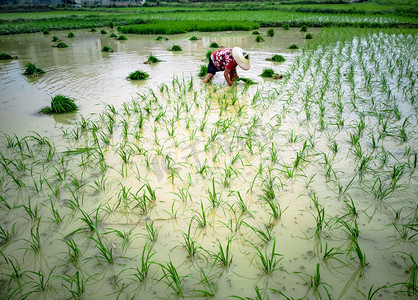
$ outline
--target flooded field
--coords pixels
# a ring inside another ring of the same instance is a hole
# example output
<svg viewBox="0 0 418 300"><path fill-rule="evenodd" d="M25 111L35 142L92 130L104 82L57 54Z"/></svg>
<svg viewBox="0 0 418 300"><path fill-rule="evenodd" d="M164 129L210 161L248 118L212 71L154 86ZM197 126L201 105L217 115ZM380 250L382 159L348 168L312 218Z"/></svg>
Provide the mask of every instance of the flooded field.
<svg viewBox="0 0 418 300"><path fill-rule="evenodd" d="M2 51L19 56L19 60L1 62L2 93L0 179L0 237L1 297L7 299L26 297L33 299L73 298L95 299L239 298L272 299L415 299L417 294L417 147L417 35L380 30L363 33L350 30L323 29L320 41L300 50L285 49L291 44L305 45L304 34L295 29L288 31L277 29L275 38L257 44L250 32L210 33L197 42L187 41L191 34L171 36L169 41L157 42L154 37L130 36L124 43L84 31L74 31L76 37L68 49L51 48L50 37L35 35L0 37ZM252 62L251 71L238 73L256 81L258 85L228 87L219 73L211 85L203 86L196 75L212 40L227 47L236 45L249 50ZM56 92L74 97L81 108L78 113L58 118L36 114ZM30 80L21 75L25 62L35 62L47 72L44 76ZM136 68L150 73L150 79L140 83L129 82L125 77ZM282 80L265 80L258 76L267 66L284 75ZM164 61L154 65L142 65L150 51ZM283 64L265 61L273 54L281 54L287 59ZM179 54L166 51L174 43L184 48ZM106 55L99 50L107 44L117 51ZM316 40L320 32L312 31Z"/></svg>

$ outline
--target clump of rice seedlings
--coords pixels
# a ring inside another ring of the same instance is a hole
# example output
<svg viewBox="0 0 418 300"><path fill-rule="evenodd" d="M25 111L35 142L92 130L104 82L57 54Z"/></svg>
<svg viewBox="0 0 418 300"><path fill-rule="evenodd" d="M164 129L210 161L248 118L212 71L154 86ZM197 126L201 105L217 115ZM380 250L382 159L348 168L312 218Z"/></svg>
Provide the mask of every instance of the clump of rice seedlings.
<svg viewBox="0 0 418 300"><path fill-rule="evenodd" d="M112 33L112 35L111 33L109 37L114 38L116 38L118 36L114 33Z"/></svg>
<svg viewBox="0 0 418 300"><path fill-rule="evenodd" d="M227 242L225 248L224 248L219 240L217 240L218 244L219 251L216 255L216 257L223 267L227 267L231 265L233 257L233 255L231 249L231 244L233 237L233 236L227 238Z"/></svg>
<svg viewBox="0 0 418 300"><path fill-rule="evenodd" d="M199 77L203 77L207 75L208 71L208 66L206 65L201 65L200 68L200 72L198 74Z"/></svg>
<svg viewBox="0 0 418 300"><path fill-rule="evenodd" d="M287 24L283 24L282 27L283 30L289 30L290 28L289 24L285 23Z"/></svg>
<svg viewBox="0 0 418 300"><path fill-rule="evenodd" d="M313 35L311 33L307 33L305 37L305 39L313 39Z"/></svg>
<svg viewBox="0 0 418 300"><path fill-rule="evenodd" d="M286 59L281 55L275 54L277 55L274 55L270 58L266 58L267 61L280 62L284 62Z"/></svg>
<svg viewBox="0 0 418 300"><path fill-rule="evenodd" d="M165 279L165 283L174 290L175 293L183 298L184 298L183 291L183 287L182 285L183 281L190 275L180 276L177 271L177 270L173 264L170 259L170 262L165 265L160 264L162 270L164 274L164 276L160 280Z"/></svg>
<svg viewBox="0 0 418 300"><path fill-rule="evenodd" d="M94 28L92 28L91 27L90 32L96 32L98 31Z"/></svg>
<svg viewBox="0 0 418 300"><path fill-rule="evenodd" d="M302 25L301 29L299 30L302 32L307 32L308 27L306 26L308 25Z"/></svg>
<svg viewBox="0 0 418 300"><path fill-rule="evenodd" d="M270 274L276 270L279 269L277 266L279 262L283 259L283 255L280 254L275 252L276 240L276 238L274 238L273 246L271 252L272 253L267 253L267 251L263 254L258 247L250 242L256 250L257 251L257 255L260 259L260 263L259 267L262 269L265 274Z"/></svg>
<svg viewBox="0 0 418 300"><path fill-rule="evenodd" d="M53 42L59 42L60 41L58 37L57 36L53 36L52 41Z"/></svg>
<svg viewBox="0 0 418 300"><path fill-rule="evenodd" d="M112 48L108 46L104 46L102 49L102 52L114 52Z"/></svg>
<svg viewBox="0 0 418 300"><path fill-rule="evenodd" d="M45 35L49 34L51 33L47 30L45 29L41 32Z"/></svg>
<svg viewBox="0 0 418 300"><path fill-rule="evenodd" d="M241 78L241 77L236 80L244 82L247 85L251 85L258 84L258 83L254 81L249 78Z"/></svg>
<svg viewBox="0 0 418 300"><path fill-rule="evenodd" d="M130 75L126 78L133 80L144 80L148 78L150 76L147 73L140 70L137 70L133 72L129 74Z"/></svg>
<svg viewBox="0 0 418 300"><path fill-rule="evenodd" d="M37 67L36 66L36 65L31 63L27 63L25 66L26 69L23 75L26 75L32 77L36 77L41 75L45 73L45 71Z"/></svg>
<svg viewBox="0 0 418 300"><path fill-rule="evenodd" d="M196 37L197 36L193 36L189 38L190 41L194 41L199 40L201 39Z"/></svg>
<svg viewBox="0 0 418 300"><path fill-rule="evenodd" d="M259 76L266 78L272 78L275 73L273 69L269 68L265 68L261 74Z"/></svg>
<svg viewBox="0 0 418 300"><path fill-rule="evenodd" d="M254 31L253 30L252 35L259 35L260 34L259 31Z"/></svg>
<svg viewBox="0 0 418 300"><path fill-rule="evenodd" d="M206 52L206 57L209 61L211 56L214 51L212 51L210 50Z"/></svg>
<svg viewBox="0 0 418 300"><path fill-rule="evenodd" d="M256 42L264 42L265 41L262 36L258 35L255 39Z"/></svg>
<svg viewBox="0 0 418 300"><path fill-rule="evenodd" d="M107 31L105 30L101 30L100 33L103 34L107 34Z"/></svg>
<svg viewBox="0 0 418 300"><path fill-rule="evenodd" d="M182 51L182 47L178 45L174 45L168 50L171 51Z"/></svg>
<svg viewBox="0 0 418 300"><path fill-rule="evenodd" d="M119 35L121 36L117 37L117 40L129 40L123 35Z"/></svg>
<svg viewBox="0 0 418 300"><path fill-rule="evenodd" d="M110 22L108 26L111 28L114 28L114 26L113 22Z"/></svg>
<svg viewBox="0 0 418 300"><path fill-rule="evenodd" d="M69 46L63 42L60 42L56 45L52 47L61 48L65 48Z"/></svg>
<svg viewBox="0 0 418 300"><path fill-rule="evenodd" d="M170 40L168 38L161 36L159 36L154 40L158 41L165 40L165 41Z"/></svg>
<svg viewBox="0 0 418 300"><path fill-rule="evenodd" d="M209 48L219 48L220 47L216 42L212 42L209 46Z"/></svg>
<svg viewBox="0 0 418 300"><path fill-rule="evenodd" d="M17 59L18 57L16 56L12 56L8 54L4 53L0 53L0 60L1 60Z"/></svg>
<svg viewBox="0 0 418 300"><path fill-rule="evenodd" d="M267 30L267 36L272 37L275 35L275 32L273 28L271 28Z"/></svg>
<svg viewBox="0 0 418 300"><path fill-rule="evenodd" d="M147 63L146 61L147 64L151 64L159 62L161 62L161 60L159 59L151 53L150 53L147 59Z"/></svg>
<svg viewBox="0 0 418 300"><path fill-rule="evenodd" d="M78 108L73 99L70 98L66 96L59 94L58 94L51 99L51 103L50 107L43 108L40 112L43 113L47 114L58 113L67 113L76 111Z"/></svg>
<svg viewBox="0 0 418 300"><path fill-rule="evenodd" d="M73 38L76 36L71 32L69 32L67 36L69 38Z"/></svg>
<svg viewBox="0 0 418 300"><path fill-rule="evenodd" d="M299 49L299 48L296 44L292 44L287 48L290 49Z"/></svg>

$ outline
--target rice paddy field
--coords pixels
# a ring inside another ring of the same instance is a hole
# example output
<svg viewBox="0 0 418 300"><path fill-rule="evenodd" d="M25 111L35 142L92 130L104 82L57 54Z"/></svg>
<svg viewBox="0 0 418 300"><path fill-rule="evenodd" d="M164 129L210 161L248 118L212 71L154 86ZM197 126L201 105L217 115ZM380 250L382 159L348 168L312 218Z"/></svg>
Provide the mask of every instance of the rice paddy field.
<svg viewBox="0 0 418 300"><path fill-rule="evenodd" d="M308 28L314 38L308 42L298 28L274 28L275 37L266 36L267 28L258 29L265 42L257 43L251 31L198 33L202 39L195 42L189 41L190 33L168 36L169 41L155 41L157 35L145 36L126 34L128 40L121 42L91 35L87 30L74 31L75 37L66 49L51 48L49 41L39 42L41 33L18 36L0 36L0 46L20 59L1 62L0 78L5 96L18 98L20 89L31 103L17 102L28 109L13 110L11 102L1 96L11 113L3 112L2 120L17 111L16 120L35 124L14 130L3 121L0 142L0 293L1 299L230 299L417 299L417 278L418 159L417 102L418 35L415 29ZM197 74L210 44L214 40L228 47L234 45L248 49L253 64L249 72L238 70L238 74L257 82L252 85L241 82L229 88L219 72L210 85L203 85ZM45 94L55 94L61 90L73 97L80 110L60 117L36 114ZM23 79L21 61L44 62L46 73L39 78ZM139 84L126 79L134 63L151 75ZM97 83L84 67L95 68L100 65L114 70L108 82L96 69ZM142 64L151 49L162 61L153 66ZM282 79L264 79L259 76L265 68L272 68ZM183 47L181 53L171 53L166 49L174 43ZM284 62L265 61L274 54L283 54ZM90 53L89 60L75 55L81 48ZM99 49L108 44L116 52L101 54ZM23 45L22 50L32 45L32 49L13 52L13 45ZM94 88L92 98L82 81ZM297 43L301 49L289 50L290 43ZM103 79L108 92L100 94ZM81 88L71 87L78 77Z"/></svg>

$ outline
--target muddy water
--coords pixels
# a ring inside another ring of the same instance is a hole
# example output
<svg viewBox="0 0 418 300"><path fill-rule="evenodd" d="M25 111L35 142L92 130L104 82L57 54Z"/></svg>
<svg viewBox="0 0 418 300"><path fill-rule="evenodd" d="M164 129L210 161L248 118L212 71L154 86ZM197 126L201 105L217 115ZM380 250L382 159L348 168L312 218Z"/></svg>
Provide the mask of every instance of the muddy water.
<svg viewBox="0 0 418 300"><path fill-rule="evenodd" d="M109 34L92 33L87 30L74 30L75 38L70 39L66 37L69 32L51 32L50 36L39 33L0 37L0 48L2 52L19 56L18 60L0 62L1 109L0 116L0 128L4 131L24 135L35 128L41 133L56 132L63 128L62 124L73 123L77 116L71 115L50 117L40 116L36 113L50 103L50 97L60 93L74 98L80 109L78 114L85 115L99 112L103 107L103 103L108 103L118 107L124 102L129 100L142 90L154 87L171 80L173 76L182 77L196 76L200 69L200 65L205 64L205 55L211 42L216 42L225 47L239 46L249 51L252 59L252 68L250 72L239 71L240 76L251 78L258 81L264 81L258 76L265 67L272 67L279 72L285 71L292 62L299 51L286 49L290 44L295 43L301 46L305 44L304 34L295 29L287 31L276 29L276 36L272 38L266 37L265 29L259 30L266 40L264 43L255 43L255 36L248 32L204 33L193 33L169 36L169 41L155 41L156 36L127 35L128 41L118 41L108 36L113 32L107 29ZM25 63L34 63L47 72L41 78L27 78L23 74ZM129 73L139 69L147 72L151 77L145 81L132 82L126 79ZM276 65L264 60L273 54L282 54L288 61ZM56 36L70 46L63 49L52 48L51 36ZM151 52L164 62L152 65L143 64ZM174 44L180 45L184 50L177 53L166 50ZM220 74L214 78L214 83L225 84L224 77ZM100 52L104 46L109 46L116 51L112 53ZM194 35L202 39L197 41L187 40ZM317 34L317 29L312 29L313 35Z"/></svg>

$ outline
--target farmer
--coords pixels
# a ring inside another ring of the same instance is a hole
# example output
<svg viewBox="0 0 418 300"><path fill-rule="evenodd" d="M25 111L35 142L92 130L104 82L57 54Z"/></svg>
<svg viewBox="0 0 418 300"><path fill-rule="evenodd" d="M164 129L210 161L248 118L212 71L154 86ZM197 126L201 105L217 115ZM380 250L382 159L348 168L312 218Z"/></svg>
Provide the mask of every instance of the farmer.
<svg viewBox="0 0 418 300"><path fill-rule="evenodd" d="M250 70L250 65L249 54L242 49L238 47L231 48L225 48L218 50L211 54L209 63L208 68L208 73L202 82L206 83L210 82L216 72L224 71L224 76L228 84L232 86L235 78L239 78L237 74L236 67L238 65L245 70Z"/></svg>

